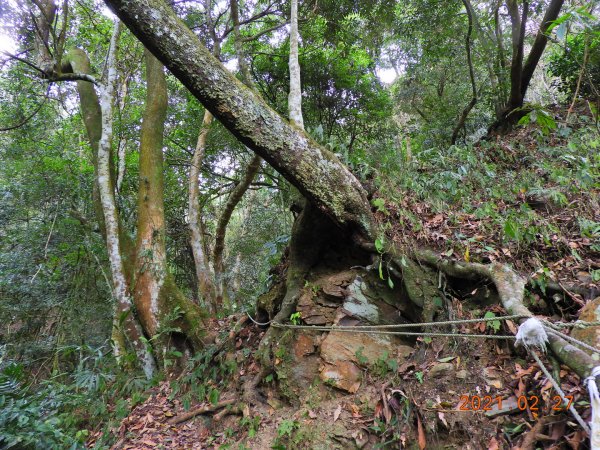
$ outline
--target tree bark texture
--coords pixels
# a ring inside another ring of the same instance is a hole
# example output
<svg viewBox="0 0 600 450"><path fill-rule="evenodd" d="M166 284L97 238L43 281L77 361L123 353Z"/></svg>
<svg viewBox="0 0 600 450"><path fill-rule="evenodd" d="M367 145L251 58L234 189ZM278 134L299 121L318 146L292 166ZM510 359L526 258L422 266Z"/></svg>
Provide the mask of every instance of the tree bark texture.
<svg viewBox="0 0 600 450"><path fill-rule="evenodd" d="M535 70L546 46L548 39L547 33L549 27L558 17L564 2L564 0L552 0L546 11L532 47L524 64L521 79L521 92L523 97L524 97Z"/></svg>
<svg viewBox="0 0 600 450"><path fill-rule="evenodd" d="M163 65L147 50L145 50L146 76L147 84L145 106L141 127L140 148L136 253L136 275L134 291L134 299L139 318L148 336L155 336L160 325L160 317L166 312L160 303L160 294L167 271L165 240L163 156L162 152L164 127L167 110L167 88Z"/></svg>
<svg viewBox="0 0 600 450"><path fill-rule="evenodd" d="M510 16L511 24L512 50L512 57L510 73L511 86L508 104L508 113L514 109L523 105L523 95L521 89L522 72L524 48L524 37L529 5L527 1L523 2L522 16L519 11L518 0L507 0L507 8Z"/></svg>
<svg viewBox="0 0 600 450"><path fill-rule="evenodd" d="M372 232L372 214L364 190L358 181L335 155L320 146L306 134L283 119L258 96L229 73L226 68L215 59L196 37L162 0L125 1L121 0L106 0L106 2L131 30L169 69L211 113L243 143L263 158L299 189L301 193L339 225L349 227L370 239Z"/></svg>
<svg viewBox="0 0 600 450"><path fill-rule="evenodd" d="M544 51L548 40L547 31L553 21L557 19L565 0L552 0L546 10L534 42L525 62L524 59L524 45L525 33L530 4L524 0L520 14L517 0L507 0L506 4L511 22L512 44L512 60L510 74L510 95L507 109L504 113L505 117L514 109L523 106L524 99L535 70Z"/></svg>
<svg viewBox="0 0 600 450"><path fill-rule="evenodd" d="M101 128L101 134L98 144L98 182L100 198L103 210L106 230L106 241L113 282L113 291L118 304L119 320L123 322L125 333L134 349L147 377L152 377L156 371L156 365L151 353L142 341L143 333L132 311L133 304L125 274L119 239L119 222L114 195L114 186L111 180L110 162L112 133L112 105L114 98L114 84L116 80L115 56L120 27L120 23L116 20L107 60L107 79L99 98L102 115Z"/></svg>
<svg viewBox="0 0 600 450"><path fill-rule="evenodd" d="M200 205L199 200L199 185L200 169L205 152L207 138L213 118L212 114L207 110L205 110L202 127L200 132L198 138L190 169L189 180L189 187L188 210L190 231L191 233L190 241L195 264L195 268L198 285L198 300L210 307L214 313L217 311L215 300L216 296L216 290L211 271L207 253L204 247L204 240Z"/></svg>
<svg viewBox="0 0 600 450"><path fill-rule="evenodd" d="M290 29L290 46L289 61L290 87L288 98L288 104L289 116L291 123L304 130L303 116L301 106L301 84L299 59L298 50L299 43L298 20L298 0L291 0Z"/></svg>

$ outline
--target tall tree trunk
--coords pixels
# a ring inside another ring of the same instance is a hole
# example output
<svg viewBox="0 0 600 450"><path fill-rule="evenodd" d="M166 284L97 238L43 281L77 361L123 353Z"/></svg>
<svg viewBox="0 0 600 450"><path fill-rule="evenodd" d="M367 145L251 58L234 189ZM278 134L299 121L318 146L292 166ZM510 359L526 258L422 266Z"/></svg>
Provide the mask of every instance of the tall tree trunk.
<svg viewBox="0 0 600 450"><path fill-rule="evenodd" d="M98 177L98 147L102 132L102 113L98 97L94 85L89 82L80 80L76 82L82 118L92 153L92 161L94 169L94 182L92 194L93 203L96 219L98 223L102 237L106 240L106 229L103 210L99 192ZM91 75L92 73L89 59L85 51L81 49L72 49L66 57L64 70L79 73ZM113 343L113 352L118 357L127 352L126 338L120 325L119 316L115 309L111 339ZM125 280L130 281L132 273L129 269L131 265L124 261ZM114 186L112 178L109 183Z"/></svg>
<svg viewBox="0 0 600 450"><path fill-rule="evenodd" d="M165 243L164 192L163 159L163 138L167 107L167 89L163 65L149 51L145 50L147 81L147 92L140 139L140 166L138 200L138 212L136 250L136 267L134 297L136 308L146 335L154 338L161 330L161 326L172 327L176 326L181 330L176 333L170 332L154 342L157 355L164 354L168 346L173 345L180 351L196 350L202 346L201 336L203 332L201 310L183 295L168 272ZM162 323L169 314L172 318L172 323Z"/></svg>
<svg viewBox="0 0 600 450"><path fill-rule="evenodd" d="M224 281L224 260L223 255L225 244L226 229L235 208L240 201L252 182L260 166L262 160L259 155L254 155L252 159L244 171L242 177L229 196L217 224L213 254L213 263L217 293L216 299L217 305L221 306L227 295Z"/></svg>
<svg viewBox="0 0 600 450"><path fill-rule="evenodd" d="M552 0L546 10L535 40L527 58L524 63L524 41L529 8L529 3L524 0L521 13L519 13L519 2L515 0L507 0L506 4L511 22L512 44L512 59L510 71L510 93L508 102L499 124L504 121L513 122L523 115L521 114L511 114L515 109L523 106L525 96L534 73L548 41L547 31L552 22L557 19L563 4L565 0Z"/></svg>
<svg viewBox="0 0 600 450"><path fill-rule="evenodd" d="M254 155L250 162L242 173L241 178L229 196L218 220L215 236L215 244L213 250L213 267L215 278L216 297L215 302L217 308L222 307L224 303L228 303L229 301L225 284L225 275L224 257L226 230L234 210L251 184L260 167L261 159L259 155ZM253 84L243 50L239 25L239 13L237 0L231 0L230 6L234 35L234 45L238 62L242 82L248 87L253 88Z"/></svg>
<svg viewBox="0 0 600 450"><path fill-rule="evenodd" d="M298 51L299 40L298 23L298 0L291 0L290 29L290 44L289 63L290 85L290 89L288 97L288 107L290 122L302 129L304 129L303 119L301 105L301 92L300 69Z"/></svg>
<svg viewBox="0 0 600 450"><path fill-rule="evenodd" d="M537 34L533 45L523 67L521 81L521 94L524 97L533 75L545 48L548 40L547 32L550 25L557 19L565 0L552 0L546 11Z"/></svg>
<svg viewBox="0 0 600 450"><path fill-rule="evenodd" d="M511 20L512 52L512 58L510 74L511 87L507 113L523 105L523 94L521 90L522 72L523 67L524 41L529 5L527 1L523 1L522 12L520 15L517 0L507 0L507 6Z"/></svg>
<svg viewBox="0 0 600 450"><path fill-rule="evenodd" d="M210 308L214 315L219 311L218 286L211 272L208 252L206 248L206 242L203 228L199 198L199 183L200 171L206 148L207 139L213 120L213 116L208 109L205 109L202 126L198 138L190 170L188 208L190 221L191 243L198 286L198 299ZM207 23L213 43L212 53L218 60L221 52L221 42L217 35L212 15L212 0L205 0L204 5L207 16Z"/></svg>
<svg viewBox="0 0 600 450"><path fill-rule="evenodd" d="M138 1L106 0L108 4L130 29L209 110L227 128L243 143L263 158L299 189L301 193L339 226L348 227L366 240L372 240L373 219L371 210L364 190L359 182L335 155L322 147L296 127L292 126L268 106L261 98L231 75L225 67L216 60L197 38L162 0L142 0Z"/></svg>
<svg viewBox="0 0 600 450"><path fill-rule="evenodd" d="M463 0L463 3L466 9L468 20L468 28L465 40L466 51L469 75L472 91L472 98L462 112L458 122L455 127L451 139L451 143L455 144L457 140L459 132L464 126L469 113L475 105L477 101L477 93L474 70L471 53L471 37L473 29L474 13L469 0Z"/></svg>
<svg viewBox="0 0 600 450"><path fill-rule="evenodd" d="M105 86L103 86L99 100L102 114L102 130L98 145L98 183L100 198L104 215L106 231L106 240L112 276L114 294L117 301L117 309L119 313L119 321L123 321L125 333L134 349L139 360L143 365L144 372L148 378L152 377L156 371L156 366L153 356L142 340L143 332L133 314L132 308L133 304L130 294L122 260L119 238L119 222L114 195L114 186L111 175L110 164L112 133L112 109L114 86L116 79L115 54L121 24L116 20L107 60L107 78Z"/></svg>
<svg viewBox="0 0 600 450"><path fill-rule="evenodd" d="M190 233L190 241L193 255L198 286L198 300L211 308L213 313L217 313L217 307L215 302L216 296L216 290L209 264L208 255L204 247L204 240L202 225L201 211L199 199L199 185L200 169L205 151L207 138L213 118L212 114L207 110L205 110L202 127L199 134L194 154L192 159L189 176L189 183L188 210Z"/></svg>
<svg viewBox="0 0 600 450"><path fill-rule="evenodd" d="M158 302L167 271L165 240L165 226L163 196L164 189L163 168L163 136L167 110L167 89L163 65L146 49L144 54L146 66L147 92L141 128L140 148L136 252L136 275L134 291L134 299L139 318L148 336L154 336L159 329L163 306Z"/></svg>

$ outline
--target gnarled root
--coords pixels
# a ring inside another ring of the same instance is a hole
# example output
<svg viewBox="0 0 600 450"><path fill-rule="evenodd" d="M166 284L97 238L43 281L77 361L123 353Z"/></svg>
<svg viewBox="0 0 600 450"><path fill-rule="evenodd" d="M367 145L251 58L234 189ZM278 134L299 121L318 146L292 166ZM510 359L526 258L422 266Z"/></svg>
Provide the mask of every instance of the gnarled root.
<svg viewBox="0 0 600 450"><path fill-rule="evenodd" d="M437 269L452 277L467 279L485 278L494 283L503 306L509 315L521 315L527 317L534 316L523 303L526 281L507 265L496 263L488 265L447 260L443 259L438 255L430 251L415 252L415 258L421 262ZM559 335L549 332L549 346L556 357L583 378L587 377L596 364L592 356L572 345Z"/></svg>

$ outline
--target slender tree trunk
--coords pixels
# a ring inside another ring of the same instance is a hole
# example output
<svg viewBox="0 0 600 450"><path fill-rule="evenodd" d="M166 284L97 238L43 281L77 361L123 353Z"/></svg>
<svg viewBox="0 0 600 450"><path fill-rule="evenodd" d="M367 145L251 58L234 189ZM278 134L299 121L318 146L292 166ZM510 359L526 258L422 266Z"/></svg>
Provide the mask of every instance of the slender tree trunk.
<svg viewBox="0 0 600 450"><path fill-rule="evenodd" d="M100 96L100 104L102 115L102 131L98 146L98 180L99 192L105 221L107 246L113 282L113 288L119 314L119 321L123 322L125 333L134 349L139 360L143 365L144 372L148 378L152 377L156 371L156 365L152 355L142 340L143 332L133 314L132 308L133 304L126 279L119 240L119 222L114 195L114 187L111 176L110 163L112 132L112 105L114 98L114 84L116 80L115 56L120 27L120 23L115 20L115 27L111 41L107 63L107 79Z"/></svg>
<svg viewBox="0 0 600 450"><path fill-rule="evenodd" d="M134 292L134 299L139 318L148 336L155 336L160 325L160 319L164 312L160 300L160 294L167 273L165 239L165 226L163 196L164 189L162 148L163 144L164 123L166 119L167 105L167 88L163 66L149 51L145 50L147 89L145 108L141 127L140 148L136 253L136 276Z"/></svg>
<svg viewBox="0 0 600 450"><path fill-rule="evenodd" d="M170 327L178 327L180 331L175 333L170 331L154 343L157 355L164 354L168 346L174 345L181 353L203 347L201 336L203 332L201 310L183 295L168 272L165 243L163 156L163 138L167 107L167 89L163 65L147 49L145 53L147 77L147 96L141 129L140 148L140 174L138 198L138 213L136 251L136 276L134 294L135 305L146 335L154 338L161 330L161 326ZM171 316L171 323L162 323L167 315Z"/></svg>
<svg viewBox="0 0 600 450"><path fill-rule="evenodd" d="M523 95L521 90L524 50L524 39L529 5L527 1L523 1L522 14L519 14L518 0L507 0L507 6L511 20L512 50L512 58L510 74L511 87L507 113L523 105Z"/></svg>
<svg viewBox="0 0 600 450"><path fill-rule="evenodd" d="M552 0L546 10L535 40L527 58L524 63L524 42L529 6L527 1L523 2L521 15L519 12L518 0L507 0L506 3L511 21L512 43L512 60L510 72L510 93L507 106L503 113L504 121L510 116L509 122L513 122L521 116L521 114L510 114L513 110L523 106L525 96L531 80L548 41L547 32L552 22L557 19L563 4L565 0Z"/></svg>
<svg viewBox="0 0 600 450"><path fill-rule="evenodd" d="M190 170L188 208L191 236L191 245L194 258L198 289L198 299L209 307L214 315L218 312L217 293L218 289L210 269L209 254L206 248L206 242L203 228L199 198L200 197L199 186L200 169L205 154L207 139L213 120L213 116L207 108L204 113L202 126L198 138ZM213 43L213 54L218 60L221 50L221 43L217 36L212 16L212 0L207 0L204 5L207 12L207 22Z"/></svg>
<svg viewBox="0 0 600 450"><path fill-rule="evenodd" d="M253 87L252 77L251 77L242 44L242 39L240 31L238 0L230 0L230 6L231 16L233 24L234 41L234 45L238 62L239 69L242 81L249 87Z"/></svg>
<svg viewBox="0 0 600 450"><path fill-rule="evenodd" d="M226 231L233 212L252 182L259 168L262 160L258 155L254 155L251 161L242 173L240 180L229 196L218 220L215 236L215 244L213 250L213 267L215 279L216 296L215 297L215 308L219 308L229 301L225 284L225 276L224 255ZM231 0L230 7L233 25L234 37L234 44L238 61L242 82L248 87L253 88L253 84L243 51L239 26L239 14L237 0Z"/></svg>
<svg viewBox="0 0 600 450"><path fill-rule="evenodd" d="M202 127L198 137L197 143L190 168L189 181L188 213L191 236L190 240L195 264L195 268L198 285L198 299L211 308L213 313L217 313L217 306L215 302L216 295L216 291L211 272L207 254L204 247L204 238L202 226L201 210L199 200L199 185L200 169L205 152L207 136L213 119L212 113L205 109Z"/></svg>
<svg viewBox="0 0 600 450"><path fill-rule="evenodd" d="M463 110L458 122L453 131L451 143L455 144L457 140L459 131L464 127L468 115L477 102L477 92L475 80L474 70L471 53L471 37L473 29L474 16L471 4L469 0L463 0L463 3L466 9L468 18L468 28L465 40L466 50L470 81L472 90L472 97L469 103Z"/></svg>
<svg viewBox="0 0 600 450"><path fill-rule="evenodd" d="M102 113L98 97L93 84L89 82L80 80L76 82L82 117L88 139L92 152L92 161L94 169L94 182L92 194L93 203L96 219L99 225L102 237L106 240L106 229L103 210L99 192L98 177L98 147L102 132ZM84 74L92 74L89 58L83 49L72 49L65 60L66 70ZM119 315L115 307L111 337L114 354L118 357L127 352L126 338L119 322ZM126 279L130 280L131 271L127 271L128 266L125 262L124 267ZM111 179L110 184L114 185Z"/></svg>
<svg viewBox="0 0 600 450"><path fill-rule="evenodd" d="M546 46L548 39L547 33L550 25L557 19L565 0L552 0L546 11L537 34L533 45L523 67L521 79L521 92L523 99L525 95L533 75Z"/></svg>
<svg viewBox="0 0 600 450"><path fill-rule="evenodd" d="M288 103L289 117L291 122L300 128L304 129L303 119L301 105L301 90L300 69L298 51L299 40L298 23L298 0L291 0L290 31L290 44L289 63L290 85L290 89L288 97Z"/></svg>
<svg viewBox="0 0 600 450"><path fill-rule="evenodd" d="M211 112L226 127L242 142L263 158L299 189L301 193L339 226L348 227L369 242L372 238L373 217L365 192L360 183L335 155L319 145L301 130L292 126L268 106L261 98L231 75L225 67L216 60L197 38L162 0L141 0L137 1L105 0L130 29Z"/></svg>
<svg viewBox="0 0 600 450"><path fill-rule="evenodd" d="M220 307L226 298L226 292L224 280L224 260L223 255L225 244L226 229L235 208L249 187L260 167L262 159L258 155L254 155L252 159L244 171L241 179L230 194L224 207L218 222L215 237L215 244L213 252L213 264L215 275L215 282L217 290L216 302Z"/></svg>

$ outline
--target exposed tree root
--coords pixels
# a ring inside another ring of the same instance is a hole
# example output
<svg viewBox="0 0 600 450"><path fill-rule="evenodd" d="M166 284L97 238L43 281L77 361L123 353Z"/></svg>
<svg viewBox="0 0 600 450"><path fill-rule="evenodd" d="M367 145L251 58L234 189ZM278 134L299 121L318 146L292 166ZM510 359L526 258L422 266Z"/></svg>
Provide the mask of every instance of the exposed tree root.
<svg viewBox="0 0 600 450"><path fill-rule="evenodd" d="M526 281L507 265L495 263L490 265L445 260L435 253L428 251L415 252L415 257L424 264L437 268L448 275L455 277L468 279L483 278L489 279L496 287L502 304L509 315L534 316L523 303ZM590 355L574 346L557 334L549 333L549 346L558 359L576 372L580 377L585 378L598 363Z"/></svg>
<svg viewBox="0 0 600 450"><path fill-rule="evenodd" d="M557 419L553 416L545 416L539 418L534 426L527 432L523 441L520 447L521 450L534 450L537 448L535 444L542 438L547 438L547 436L542 435L542 432L547 425Z"/></svg>
<svg viewBox="0 0 600 450"><path fill-rule="evenodd" d="M241 415L245 417L249 416L249 409L245 404L241 403L241 404L234 405L225 408L220 411L214 415L213 420L218 421L222 420L225 416L230 415Z"/></svg>
<svg viewBox="0 0 600 450"><path fill-rule="evenodd" d="M236 399L230 399L228 400L224 400L219 402L215 405L209 405L194 409L183 414L177 416L169 420L168 423L170 425L175 425L184 422L202 414L213 413L219 410L235 403L236 403Z"/></svg>

